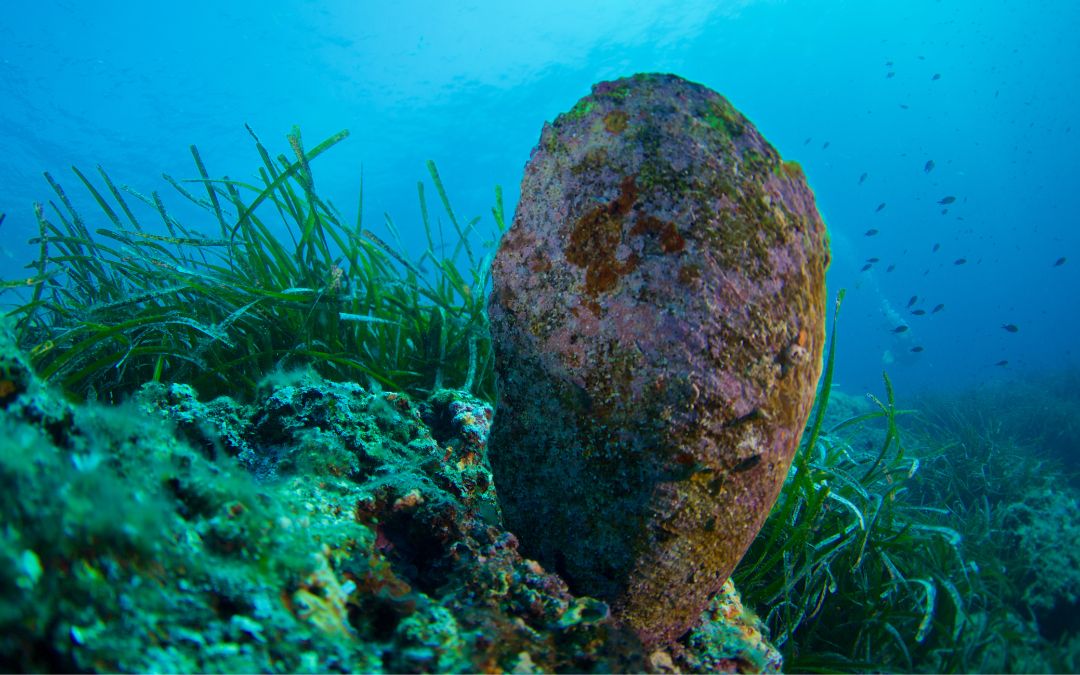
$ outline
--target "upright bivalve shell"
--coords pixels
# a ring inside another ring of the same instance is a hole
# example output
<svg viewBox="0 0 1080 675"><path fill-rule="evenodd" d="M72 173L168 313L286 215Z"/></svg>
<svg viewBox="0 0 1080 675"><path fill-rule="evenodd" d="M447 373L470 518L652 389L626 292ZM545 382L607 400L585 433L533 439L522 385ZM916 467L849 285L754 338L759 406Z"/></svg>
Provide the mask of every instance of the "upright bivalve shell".
<svg viewBox="0 0 1080 675"><path fill-rule="evenodd" d="M742 557L777 498L810 411L821 368L825 314L825 272L829 259L824 225L799 165L785 161L726 99L707 88L672 75L647 74L595 85L591 94L544 128L522 180L520 202L495 258L490 313L499 398L490 440L490 459L507 527L519 537L525 553L563 576L575 592L600 598L650 646L674 640L692 625Z"/></svg>

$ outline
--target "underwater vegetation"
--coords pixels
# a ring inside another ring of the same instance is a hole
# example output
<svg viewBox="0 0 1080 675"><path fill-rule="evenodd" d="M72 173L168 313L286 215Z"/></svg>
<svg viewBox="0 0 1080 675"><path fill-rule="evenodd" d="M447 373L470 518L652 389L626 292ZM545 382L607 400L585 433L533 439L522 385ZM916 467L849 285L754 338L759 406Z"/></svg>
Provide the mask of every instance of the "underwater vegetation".
<svg viewBox="0 0 1080 675"><path fill-rule="evenodd" d="M987 396L943 395L918 397L912 409L898 409L889 377L884 375L885 399L869 394L864 399L830 390L836 346L835 323L822 387L805 441L774 510L733 577L747 604L757 608L791 671L1002 672L1075 672L1080 662L1080 521L1080 494L1051 443L1074 426L1080 397L1063 393L1078 374L1059 376L1057 393L1037 384L999 386Z"/></svg>
<svg viewBox="0 0 1080 675"><path fill-rule="evenodd" d="M145 195L127 186L117 186L100 166L94 178L73 167L74 175L100 208L92 220L77 211L59 181L45 174L57 198L34 206L40 234L30 242L40 250L30 278L4 281L4 289L30 291L12 312L19 345L29 352L36 373L77 399L121 400L147 381L189 383L205 396L226 393L243 398L251 396L263 374L276 368L306 365L333 379L366 382L398 391L420 393L452 385L494 399L491 354L484 307L490 261L477 257L468 241L480 219L458 221L433 162L427 164L445 219L430 219L424 183L416 184L428 249L414 262L362 224L362 203L356 223L345 223L335 205L317 196L311 161L348 136L344 130L307 151L297 128L287 136L292 155L272 155L251 131L262 164L255 182L210 177L195 145L190 147L199 178L182 182L165 175L167 182L185 199L206 211L216 230L208 233L183 224L171 215L158 191ZM492 212L498 232L505 228L500 189ZM436 241L444 252L448 236L454 245L448 258L436 255ZM400 244L394 222L386 215L385 227ZM144 205L149 216L135 214Z"/></svg>
<svg viewBox="0 0 1080 675"><path fill-rule="evenodd" d="M78 215L54 179L55 200L35 208L41 230L31 278L4 284L13 305L0 339L0 659L6 670L61 671L650 671L771 671L816 671L1073 672L1080 668L1078 492L1062 461L1074 462L1080 375L900 402L886 375L881 396L854 397L832 389L832 365L844 356L834 327L814 412L777 503L740 565L691 630L665 649L645 653L634 636L615 627L604 602L571 592L563 578L524 556L504 522L486 454L495 391L484 307L491 250L471 250L464 241L479 221L457 221L433 164L428 168L446 220L424 217L430 249L415 262L358 223L349 226L316 192L309 164L343 135L305 151L296 131L288 139L293 157L271 157L259 141L261 184L210 178L193 149L199 179L169 182L210 216L214 233L197 232L170 216L161 197L77 174L100 210ZM433 255L443 234L456 255ZM497 192L494 220L500 231L505 224Z"/></svg>

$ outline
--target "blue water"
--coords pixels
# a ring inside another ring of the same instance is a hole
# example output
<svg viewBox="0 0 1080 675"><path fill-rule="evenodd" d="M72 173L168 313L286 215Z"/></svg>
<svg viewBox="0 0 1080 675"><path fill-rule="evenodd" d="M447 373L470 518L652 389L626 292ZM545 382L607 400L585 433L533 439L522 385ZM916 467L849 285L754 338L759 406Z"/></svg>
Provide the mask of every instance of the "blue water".
<svg viewBox="0 0 1080 675"><path fill-rule="evenodd" d="M880 372L886 368L901 392L965 386L1007 377L1024 378L1078 364L1075 341L1080 331L1080 220L1073 200L1080 191L1080 76L1080 6L1073 2L936 1L692 2L360 2L70 2L46 0L7 6L0 27L0 213L0 277L17 279L35 252L22 242L37 233L31 203L53 196L40 172L56 175L87 214L95 212L68 167L104 165L115 180L145 192L160 190L174 213L185 214L183 202L159 176L194 177L188 146L197 143L212 174L250 179L260 163L243 123L249 123L272 149L286 151L284 135L299 123L308 147L346 127L353 135L313 165L319 191L353 219L362 167L365 224L377 230L388 211L407 237L421 237L415 183L425 175L424 160L435 159L459 214L484 216L482 231L490 231L494 184L504 185L511 209L525 163L545 121L570 108L595 82L644 71L669 71L707 85L729 98L787 158L801 162L829 227L833 252L829 291L847 287L836 380L850 390L880 392ZM937 201L952 195L947 214ZM860 273L871 256L881 261Z"/></svg>

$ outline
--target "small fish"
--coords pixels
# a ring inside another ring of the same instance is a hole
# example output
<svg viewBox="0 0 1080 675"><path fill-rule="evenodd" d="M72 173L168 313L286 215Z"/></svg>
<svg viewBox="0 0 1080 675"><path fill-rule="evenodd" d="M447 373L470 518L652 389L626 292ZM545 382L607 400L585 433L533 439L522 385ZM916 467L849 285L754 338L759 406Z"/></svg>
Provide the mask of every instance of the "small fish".
<svg viewBox="0 0 1080 675"><path fill-rule="evenodd" d="M830 142L829 141L825 141L823 144L822 148L823 150L828 148L830 144Z"/></svg>
<svg viewBox="0 0 1080 675"><path fill-rule="evenodd" d="M894 77L895 76L895 72L893 71L889 71L886 75L886 79L889 79Z"/></svg>
<svg viewBox="0 0 1080 675"><path fill-rule="evenodd" d="M876 229L868 229L864 234L864 236L872 236L877 235L879 231Z"/></svg>
<svg viewBox="0 0 1080 675"><path fill-rule="evenodd" d="M1002 328L1006 331L1012 333L1017 333L1019 329L1017 325L1013 324L1002 324Z"/></svg>
<svg viewBox="0 0 1080 675"><path fill-rule="evenodd" d="M931 159L926 162L924 166L924 173L930 173L935 167L935 162Z"/></svg>
<svg viewBox="0 0 1080 675"><path fill-rule="evenodd" d="M932 252L937 252L940 248L940 243L935 243L932 248Z"/></svg>
<svg viewBox="0 0 1080 675"><path fill-rule="evenodd" d="M910 351L915 353L919 353L924 351L924 347L920 346L915 346L910 349Z"/></svg>
<svg viewBox="0 0 1080 675"><path fill-rule="evenodd" d="M864 172L865 173L862 173L858 181L858 184L862 184L867 178L868 177L868 173Z"/></svg>
<svg viewBox="0 0 1080 675"><path fill-rule="evenodd" d="M941 312L945 307L944 303L942 303L937 305L931 310L931 314Z"/></svg>
<svg viewBox="0 0 1080 675"><path fill-rule="evenodd" d="M1055 261L1053 265L1053 267L1058 267L1063 265L1066 263L1067 259L1066 257L1061 257Z"/></svg>
<svg viewBox="0 0 1080 675"><path fill-rule="evenodd" d="M899 106L900 108L905 110L909 109L909 105L905 104L899 104Z"/></svg>
<svg viewBox="0 0 1080 675"><path fill-rule="evenodd" d="M804 144L804 145L808 145L811 141L813 139L809 137L805 139Z"/></svg>
<svg viewBox="0 0 1080 675"><path fill-rule="evenodd" d="M947 208L943 208L941 211L941 215L947 215L949 211L949 209Z"/></svg>
<svg viewBox="0 0 1080 675"><path fill-rule="evenodd" d="M959 258L955 260L953 264L956 265L961 265L966 264L967 260L964 258Z"/></svg>
<svg viewBox="0 0 1080 675"><path fill-rule="evenodd" d="M895 270L895 264L889 264L886 270L887 273Z"/></svg>
<svg viewBox="0 0 1080 675"><path fill-rule="evenodd" d="M886 61L885 64L888 67L892 67L894 64L894 62L890 60L891 61Z"/></svg>
<svg viewBox="0 0 1080 675"><path fill-rule="evenodd" d="M909 300L906 306L908 309L916 303L918 299L918 295L913 295Z"/></svg>
<svg viewBox="0 0 1080 675"><path fill-rule="evenodd" d="M755 407L749 412L732 420L723 423L725 427L732 427L741 425L753 421L761 419L764 415L761 409Z"/></svg>
<svg viewBox="0 0 1080 675"><path fill-rule="evenodd" d="M909 330L909 327L906 325L899 325L890 332L897 334L903 333Z"/></svg>
<svg viewBox="0 0 1080 675"><path fill-rule="evenodd" d="M942 76L938 73L936 73L932 76L931 80L934 81L939 80L941 77Z"/></svg>
<svg viewBox="0 0 1080 675"><path fill-rule="evenodd" d="M922 316L926 314L926 311L922 309L916 309L911 312L911 314L918 316Z"/></svg>
<svg viewBox="0 0 1080 675"><path fill-rule="evenodd" d="M867 263L862 267L860 271L863 272L867 271L873 267L872 263Z"/></svg>
<svg viewBox="0 0 1080 675"><path fill-rule="evenodd" d="M879 212L883 210L886 206L886 203L882 202L876 207L875 212Z"/></svg>
<svg viewBox="0 0 1080 675"><path fill-rule="evenodd" d="M736 465L731 468L731 472L735 473L739 473L750 470L759 464L762 457L760 454L756 454L739 461Z"/></svg>
<svg viewBox="0 0 1080 675"><path fill-rule="evenodd" d="M866 262L873 263L878 263L880 259L876 257L870 257L872 258L868 258Z"/></svg>
<svg viewBox="0 0 1080 675"><path fill-rule="evenodd" d="M1002 360L998 362L993 365L1001 367L1007 366L1009 362L1006 360Z"/></svg>
<svg viewBox="0 0 1080 675"><path fill-rule="evenodd" d="M956 201L955 196L949 195L936 202L940 205L947 205L952 203Z"/></svg>

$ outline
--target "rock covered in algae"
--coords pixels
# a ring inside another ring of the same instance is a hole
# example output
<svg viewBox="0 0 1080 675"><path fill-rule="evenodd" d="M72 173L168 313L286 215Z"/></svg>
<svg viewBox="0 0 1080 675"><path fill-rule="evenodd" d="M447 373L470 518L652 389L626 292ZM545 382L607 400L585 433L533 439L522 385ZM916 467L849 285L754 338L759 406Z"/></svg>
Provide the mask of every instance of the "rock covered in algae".
<svg viewBox="0 0 1080 675"><path fill-rule="evenodd" d="M565 581L520 555L516 538L501 527L485 454L492 407L462 391L438 390L425 401L304 375L272 378L249 404L225 397L202 402L190 385L149 383L122 407L72 403L37 379L7 322L0 316L0 613L0 664L10 672L668 672L758 672L778 669L778 652L762 638L763 625L732 592L719 594L684 641L645 654L631 632L613 623L605 603L569 593Z"/></svg>
<svg viewBox="0 0 1080 675"><path fill-rule="evenodd" d="M545 128L526 168L518 209L494 261L490 315L500 398L491 435L491 463L507 527L520 538L526 554L559 571L574 591L600 597L649 645L668 642L686 632L724 583L761 526L779 492L808 416L821 367L825 311L826 234L811 192L797 163L785 162L743 115L718 93L675 76L650 74L604 83Z"/></svg>

